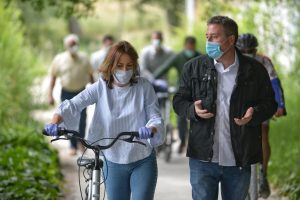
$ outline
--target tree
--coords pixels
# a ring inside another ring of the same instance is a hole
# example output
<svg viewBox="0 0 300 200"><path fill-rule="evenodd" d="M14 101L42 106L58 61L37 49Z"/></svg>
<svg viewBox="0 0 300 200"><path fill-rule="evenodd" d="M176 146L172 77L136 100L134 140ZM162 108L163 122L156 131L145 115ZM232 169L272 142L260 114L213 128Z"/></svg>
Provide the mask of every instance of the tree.
<svg viewBox="0 0 300 200"><path fill-rule="evenodd" d="M165 9L167 20L169 25L173 26L171 27L176 27L180 25L180 13L184 11L185 1L183 0L171 0L173 1L165 0L137 0L137 1L136 5L139 10L143 10L143 5L146 4L152 4L160 6L163 9Z"/></svg>
<svg viewBox="0 0 300 200"><path fill-rule="evenodd" d="M35 11L42 11L46 9L46 8L50 8L54 9L55 13L56 16L68 18L74 15L78 17L78 16L87 15L93 10L93 6L96 1L97 0L46 0L48 1L42 0L5 0L6 4L6 7L10 5L12 3L16 1L17 5L21 3L29 3Z"/></svg>

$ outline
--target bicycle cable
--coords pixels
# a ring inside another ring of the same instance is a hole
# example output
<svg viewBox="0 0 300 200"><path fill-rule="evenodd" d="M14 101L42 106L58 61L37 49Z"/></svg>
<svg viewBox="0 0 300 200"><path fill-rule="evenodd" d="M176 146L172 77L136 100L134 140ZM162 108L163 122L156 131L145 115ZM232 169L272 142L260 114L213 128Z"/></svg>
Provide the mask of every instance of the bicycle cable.
<svg viewBox="0 0 300 200"><path fill-rule="evenodd" d="M82 189L81 190L81 185L80 174L81 176L80 170L80 166L78 166L78 178L79 186L80 190L81 198L83 200ZM95 141L91 143L90 143L87 141L85 142L89 143L89 145L92 145L100 141L104 140L108 140L108 139L112 140L116 138L107 137L106 138L102 138ZM106 176L105 178L103 170L102 168L103 176L103 180L100 184L100 185L104 183L107 179L108 175L108 168L109 167L106 167ZM100 150L101 153L104 158L105 163L106 165L107 166L107 160L105 155L104 154L102 150ZM82 154L80 158L80 162L81 161L84 155L87 150L87 149L86 147ZM104 185L105 189L104 187L104 197L105 199L105 194L106 188ZM77 139L82 139L82 138L75 136L73 136ZM119 140L123 140L124 142L124 139L116 139Z"/></svg>

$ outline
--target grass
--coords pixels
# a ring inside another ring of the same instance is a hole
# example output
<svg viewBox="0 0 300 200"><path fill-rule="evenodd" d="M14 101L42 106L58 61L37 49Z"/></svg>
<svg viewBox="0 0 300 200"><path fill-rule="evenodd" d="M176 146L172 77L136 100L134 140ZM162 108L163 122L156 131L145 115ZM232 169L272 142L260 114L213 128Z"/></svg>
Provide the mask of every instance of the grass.
<svg viewBox="0 0 300 200"><path fill-rule="evenodd" d="M286 117L283 117L274 122L271 123L270 135L271 153L271 159L269 165L269 171L268 173L272 183L278 188L280 194L287 196L291 199L296 200L300 199L300 167L299 169L300 161L300 148L299 146L300 136L299 132L300 128L300 120L299 109L295 109L299 107L300 86L296 77L290 76L288 80L284 80L286 84L282 86L286 89L285 90L286 104L288 113Z"/></svg>

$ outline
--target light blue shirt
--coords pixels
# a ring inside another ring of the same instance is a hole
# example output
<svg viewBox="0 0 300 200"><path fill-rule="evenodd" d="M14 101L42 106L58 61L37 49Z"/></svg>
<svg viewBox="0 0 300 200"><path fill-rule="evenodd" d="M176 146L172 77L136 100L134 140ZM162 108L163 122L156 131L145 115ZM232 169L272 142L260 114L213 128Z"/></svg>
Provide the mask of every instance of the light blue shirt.
<svg viewBox="0 0 300 200"><path fill-rule="evenodd" d="M157 132L152 139L144 140L139 140L146 143L146 147L142 145L129 143L122 141L118 141L110 148L103 151L104 154L109 161L121 164L126 164L140 160L149 156L153 150L153 147L160 145L164 142L165 137L163 120L160 113L157 98L153 88L149 81L143 78L138 78L138 83L131 86L123 87L115 87L112 89L108 88L106 83L101 77L98 81L87 88L72 99L64 101L57 110L57 114L61 115L63 119L63 126L68 129L74 130L78 130L80 112L89 105L96 104L94 113L89 131L87 136L87 140L92 143L102 138L109 137L116 137L119 132L130 131L138 131L139 128L144 126L148 127L152 126L157 128ZM96 143L95 144L105 145L111 142L111 140L103 140Z"/></svg>
<svg viewBox="0 0 300 200"><path fill-rule="evenodd" d="M214 63L216 69L218 74L218 79L216 107L216 112L215 129L213 151L213 157L212 161L217 162L222 166L236 166L236 163L232 147L231 137L230 130L229 112L231 95L234 88L238 70L239 66L239 62L237 54L235 52L235 59L234 63L224 70L223 64L216 61Z"/></svg>

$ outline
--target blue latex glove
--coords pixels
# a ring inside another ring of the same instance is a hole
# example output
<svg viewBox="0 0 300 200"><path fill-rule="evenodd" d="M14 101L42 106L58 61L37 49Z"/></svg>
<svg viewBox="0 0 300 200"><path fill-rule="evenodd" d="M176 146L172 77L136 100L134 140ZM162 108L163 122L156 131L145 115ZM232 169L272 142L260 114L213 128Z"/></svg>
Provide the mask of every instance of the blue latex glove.
<svg viewBox="0 0 300 200"><path fill-rule="evenodd" d="M49 123L51 124L46 124L44 128L44 129L47 134L47 135L52 136L58 136L58 125L56 124Z"/></svg>
<svg viewBox="0 0 300 200"><path fill-rule="evenodd" d="M139 138L142 139L146 139L151 138L151 134L152 130L151 128L144 127L140 127L142 128L139 128Z"/></svg>

